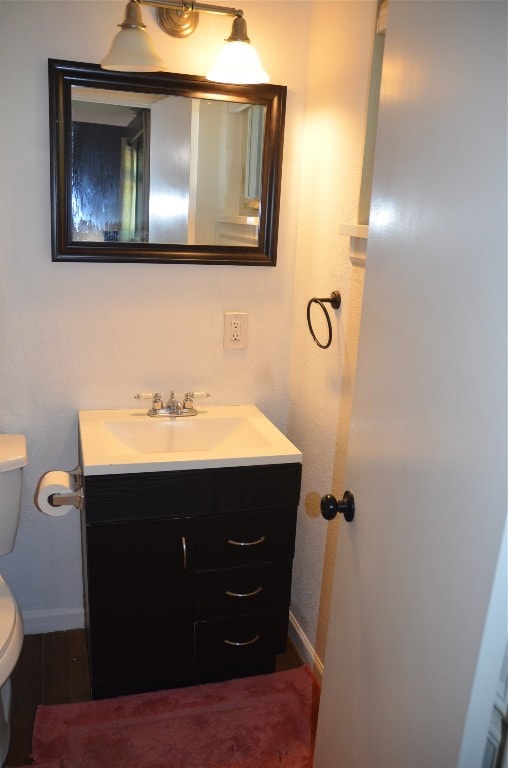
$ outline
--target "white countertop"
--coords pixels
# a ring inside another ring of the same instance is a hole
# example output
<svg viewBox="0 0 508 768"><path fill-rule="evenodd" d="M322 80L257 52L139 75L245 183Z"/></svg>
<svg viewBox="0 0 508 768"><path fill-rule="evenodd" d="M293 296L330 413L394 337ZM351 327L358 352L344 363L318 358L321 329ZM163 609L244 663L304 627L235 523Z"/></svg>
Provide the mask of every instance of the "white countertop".
<svg viewBox="0 0 508 768"><path fill-rule="evenodd" d="M96 475L187 470L289 463L301 463L303 454L253 405L213 406L199 408L196 416L179 417L167 416L149 417L145 409L79 410L80 461L84 475Z"/></svg>

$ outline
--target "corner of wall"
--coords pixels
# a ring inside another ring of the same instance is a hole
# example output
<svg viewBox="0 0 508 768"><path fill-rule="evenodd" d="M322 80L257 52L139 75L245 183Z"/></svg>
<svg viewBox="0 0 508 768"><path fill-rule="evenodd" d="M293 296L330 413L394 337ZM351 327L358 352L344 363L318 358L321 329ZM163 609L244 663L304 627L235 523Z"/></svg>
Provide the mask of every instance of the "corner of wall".
<svg viewBox="0 0 508 768"><path fill-rule="evenodd" d="M340 235L340 224L357 220L361 181L371 65L377 2L353 3L338 0L332 3L316 3L313 7L305 131L302 143L302 177L295 277L294 323L289 410L289 436L302 452L304 466L293 578L291 636L305 659L321 674L324 661L339 525L326 523L320 516L319 499L324 493L343 493L352 397L363 288L364 268L353 266L349 259L349 239ZM309 297L330 295L332 290L341 290L342 308L332 315L333 342L327 350L319 349L308 332L305 312Z"/></svg>

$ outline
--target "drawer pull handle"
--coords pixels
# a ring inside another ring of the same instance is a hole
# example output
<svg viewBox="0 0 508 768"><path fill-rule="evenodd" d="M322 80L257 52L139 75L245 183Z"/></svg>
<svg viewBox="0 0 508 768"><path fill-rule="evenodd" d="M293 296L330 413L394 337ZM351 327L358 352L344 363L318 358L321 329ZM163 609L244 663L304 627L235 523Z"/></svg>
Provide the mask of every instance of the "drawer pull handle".
<svg viewBox="0 0 508 768"><path fill-rule="evenodd" d="M238 598L243 598L257 595L258 594L263 590L263 586L260 586L256 589L248 593L236 593L228 590L224 593L228 596Z"/></svg>
<svg viewBox="0 0 508 768"><path fill-rule="evenodd" d="M228 539L228 543L232 545L239 546L251 546L259 544L265 541L266 540L266 536L264 535L259 538L253 541L242 542L230 539Z"/></svg>
<svg viewBox="0 0 508 768"><path fill-rule="evenodd" d="M255 637L248 641L244 642L236 642L225 639L224 642L225 644L238 647L251 645L258 641L260 639L260 635L258 633Z"/></svg>
<svg viewBox="0 0 508 768"><path fill-rule="evenodd" d="M181 537L182 544L183 564L182 571L184 572L186 571L187 563L187 549L186 540L184 536Z"/></svg>

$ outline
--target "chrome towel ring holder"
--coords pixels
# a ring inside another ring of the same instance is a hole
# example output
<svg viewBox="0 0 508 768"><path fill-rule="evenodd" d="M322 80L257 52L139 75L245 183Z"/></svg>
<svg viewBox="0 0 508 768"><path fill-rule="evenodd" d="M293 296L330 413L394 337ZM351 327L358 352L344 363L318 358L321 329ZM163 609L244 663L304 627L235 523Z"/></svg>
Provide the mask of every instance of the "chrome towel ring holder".
<svg viewBox="0 0 508 768"><path fill-rule="evenodd" d="M307 305L307 321L309 329L313 339L318 346L323 349L327 349L330 345L332 341L332 327L330 317L327 309L324 303L330 303L333 309L338 310L341 305L341 295L339 291L333 291L330 298L311 298ZM321 343L317 338L312 327L311 316L311 307L313 303L318 304L322 309L326 319L328 328L328 339L326 343Z"/></svg>

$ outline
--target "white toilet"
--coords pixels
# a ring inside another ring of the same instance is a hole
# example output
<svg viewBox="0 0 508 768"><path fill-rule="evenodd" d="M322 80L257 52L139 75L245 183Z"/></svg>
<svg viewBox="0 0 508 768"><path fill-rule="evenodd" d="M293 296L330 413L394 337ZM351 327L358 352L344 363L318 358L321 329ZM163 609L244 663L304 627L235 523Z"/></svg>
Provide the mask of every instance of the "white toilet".
<svg viewBox="0 0 508 768"><path fill-rule="evenodd" d="M11 697L10 676L19 658L23 641L23 620L16 602L3 578L0 575L0 767L4 762L8 751L10 732L10 701ZM0 556L10 553L14 546L19 519L21 495L22 468L27 464L26 438L22 435L10 435L0 434Z"/></svg>

